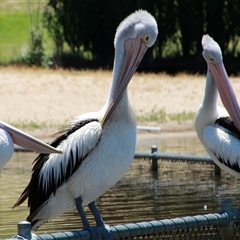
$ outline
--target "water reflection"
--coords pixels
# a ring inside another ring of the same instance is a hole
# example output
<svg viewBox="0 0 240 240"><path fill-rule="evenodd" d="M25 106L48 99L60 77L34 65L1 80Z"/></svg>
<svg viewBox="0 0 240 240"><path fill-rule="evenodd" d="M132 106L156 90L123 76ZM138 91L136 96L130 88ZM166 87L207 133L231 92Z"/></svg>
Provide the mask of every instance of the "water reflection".
<svg viewBox="0 0 240 240"><path fill-rule="evenodd" d="M222 176L215 176L213 166L206 164L194 164L180 163L164 161L160 163L158 171L152 172L149 160L134 160L133 164L125 176L116 186L111 189L97 201L98 208L107 224L118 224L144 221L199 214L204 214L219 211L222 199L230 199L233 203L233 208L238 208L239 204L239 180L223 172ZM8 164L0 173L0 238L5 238L13 236L16 232L16 224L20 221L25 219L28 214L27 203L13 210L11 208L22 191L27 184L31 173L31 163L37 154L31 153L15 153L13 158ZM151 145L157 145L159 151L170 153L198 154L202 155L206 154L205 151L199 143L194 134L184 137L161 137L155 134L151 134L146 136L142 135L138 138L137 151L150 151ZM79 229L83 226L76 211L71 211L40 227L37 233L52 232ZM86 211L91 223L93 223L93 218L86 207ZM208 206L206 211L204 205Z"/></svg>
<svg viewBox="0 0 240 240"><path fill-rule="evenodd" d="M166 153L188 154L195 155L207 155L207 154L204 148L197 137L196 133L194 132L166 133L161 133L161 132L157 134L147 133L138 134L137 141L137 151L150 151L150 149L152 145L156 145L158 147L158 151Z"/></svg>

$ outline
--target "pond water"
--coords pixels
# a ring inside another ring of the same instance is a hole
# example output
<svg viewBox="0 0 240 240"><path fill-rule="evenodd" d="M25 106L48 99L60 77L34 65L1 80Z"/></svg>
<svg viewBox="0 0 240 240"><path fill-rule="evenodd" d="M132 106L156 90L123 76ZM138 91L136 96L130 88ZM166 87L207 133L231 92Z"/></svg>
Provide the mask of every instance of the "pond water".
<svg viewBox="0 0 240 240"><path fill-rule="evenodd" d="M112 225L125 223L146 221L192 215L212 213L220 211L222 199L229 199L232 201L234 210L239 207L239 188L240 184L239 180L224 172L219 176L214 176L214 169L213 165L203 164L195 164L161 161L158 171L151 171L151 165L148 159L143 160L135 159L133 163L123 179L96 201L98 207L105 222ZM37 155L33 153L29 153L15 152L13 158L8 164L0 173L0 239L9 238L16 234L17 230L17 223L25 219L28 214L28 211L26 203L15 209L11 209L17 199L28 182L31 174L31 164L33 160ZM162 134L143 133L138 135L137 147L137 151L150 152L151 146L156 144L159 152L170 153L184 154L207 155L194 133ZM81 222L76 211L71 211L40 227L37 234L78 229L82 228ZM94 225L93 218L86 207L87 216Z"/></svg>

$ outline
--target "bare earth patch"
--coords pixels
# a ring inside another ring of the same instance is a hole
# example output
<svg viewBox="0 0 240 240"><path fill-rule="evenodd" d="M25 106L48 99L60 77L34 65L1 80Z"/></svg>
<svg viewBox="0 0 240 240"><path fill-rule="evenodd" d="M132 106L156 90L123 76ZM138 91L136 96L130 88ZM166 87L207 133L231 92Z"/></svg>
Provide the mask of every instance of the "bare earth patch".
<svg viewBox="0 0 240 240"><path fill-rule="evenodd" d="M53 70L28 68L2 67L0 70L0 97L1 101L0 110L0 119L9 123L26 122L38 122L49 127L39 130L25 130L38 137L47 138L58 130L54 126L69 123L77 116L86 112L100 110L105 103L111 81L112 73L107 71L81 71ZM205 76L181 74L176 76L171 76L164 74L142 74L136 73L129 86L129 97L136 114L138 115L150 112L154 109L156 110L165 109L167 113L196 112L202 99L205 86ZM193 121L188 121L180 123L176 121L169 121L164 123L147 123L144 125L149 125L160 126L163 132L186 131L186 130L193 131ZM240 82L238 77L231 78L237 97L240 90Z"/></svg>

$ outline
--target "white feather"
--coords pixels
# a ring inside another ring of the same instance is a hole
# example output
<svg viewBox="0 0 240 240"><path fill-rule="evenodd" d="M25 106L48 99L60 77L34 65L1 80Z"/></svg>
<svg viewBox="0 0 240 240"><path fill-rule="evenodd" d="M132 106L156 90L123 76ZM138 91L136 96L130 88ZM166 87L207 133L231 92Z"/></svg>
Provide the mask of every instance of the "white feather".
<svg viewBox="0 0 240 240"><path fill-rule="evenodd" d="M224 108L218 106L218 86L222 87L221 98L226 97L222 94L231 88L226 87L229 82L229 78L225 75L222 60L222 54L219 46L212 38L207 35L204 35L202 40L203 50L203 55L208 65L205 91L202 103L197 111L194 123L197 134L207 152L217 165L231 174L239 178L240 176L239 168L240 164L240 140L233 135L235 134L230 134L230 130L215 124L216 120L223 117L229 117L228 111ZM228 98L228 102L231 98L229 93ZM213 70L217 68L217 71Z"/></svg>
<svg viewBox="0 0 240 240"><path fill-rule="evenodd" d="M77 171L71 176L67 182L58 187L55 195L52 193L48 200L35 216L33 220L37 219L41 219L41 221L35 228L39 226L43 222L47 221L56 217L64 212L75 208L75 198L80 196L83 200L83 206L86 205L95 200L120 180L129 167L133 159L136 140L136 124L134 115L128 105L127 116L123 121L118 120L118 124L108 124L102 132L101 131L98 124L94 124L99 138L101 134L101 140L94 148L83 162ZM89 143L92 147L94 142L98 143L98 137L93 137L94 140L84 142L84 148L90 148ZM56 155L54 168L61 160L60 155ZM91 130L86 132L91 135Z"/></svg>
<svg viewBox="0 0 240 240"><path fill-rule="evenodd" d="M52 175L54 172L54 182L58 182L61 175L61 167L65 176L66 174L68 162L70 159L70 154L71 150L74 153L78 148L78 153L79 159L73 158L74 164L82 159L95 147L101 136L102 130L100 122L90 122L73 133L65 140L59 145L58 149L62 150L64 154L58 155L60 154L53 154L49 156L49 160L44 164L40 172L40 179L43 185L42 184L43 189L47 190L49 184L49 180L52 180Z"/></svg>
<svg viewBox="0 0 240 240"><path fill-rule="evenodd" d="M228 172L237 177L240 177L240 173L230 168L223 163L220 162L218 158L221 158L223 162L228 163L228 162L232 165L233 165L237 164L240 169L240 156L239 151L240 147L240 143L239 139L238 139L227 132L223 129L213 126L207 126L204 128L203 135L203 144L205 147L208 153L217 165Z"/></svg>
<svg viewBox="0 0 240 240"><path fill-rule="evenodd" d="M11 137L9 133L6 131L0 128L0 169L4 167L12 156L14 151L14 145Z"/></svg>
<svg viewBox="0 0 240 240"><path fill-rule="evenodd" d="M17 205L29 197L30 213L30 220L33 224L33 230L43 223L50 220L67 211L75 208L75 199L81 197L83 206L88 204L94 201L120 180L126 172L131 164L134 156L136 140L136 122L135 115L129 103L128 99L127 86L138 66L148 47L152 46L156 39L158 33L156 20L146 11L140 10L129 16L122 22L117 30L114 43L115 49L113 76L112 82L105 106L98 112L93 112L79 116L73 123L73 125L80 121L92 119L96 119L100 122L95 121L88 123L65 139L58 147L63 151L63 155L57 155L51 154L48 160L44 159L40 159L39 164L36 168L41 167L41 160L47 161L43 166L40 173L43 184L39 190L30 186L37 186L39 180L37 174L32 177L29 187L22 194L16 204ZM72 156L76 155L77 149L79 157L75 157L74 161L82 161L66 179L66 175L68 163L73 160ZM34 200L37 194L42 194L41 190L45 190L48 194L35 204ZM61 184L55 184L63 176Z"/></svg>

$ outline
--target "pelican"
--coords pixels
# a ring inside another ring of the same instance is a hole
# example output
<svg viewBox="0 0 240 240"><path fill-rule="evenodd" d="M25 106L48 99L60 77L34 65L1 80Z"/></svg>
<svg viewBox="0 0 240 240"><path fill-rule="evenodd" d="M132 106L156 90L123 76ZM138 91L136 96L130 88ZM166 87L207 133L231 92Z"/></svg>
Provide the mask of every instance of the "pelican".
<svg viewBox="0 0 240 240"><path fill-rule="evenodd" d="M55 139L51 144L54 147L58 147L63 153L62 155L52 154L40 154L35 160L30 181L25 189L13 207L18 206L27 199L30 213L26 220L31 222L33 230L37 229L40 225L52 219L69 210L76 208L78 211L82 221L84 229L93 230L90 225L83 210L83 206L88 206L95 218L97 229L100 228L106 230L107 228L94 202L99 197L118 182L123 176L130 166L134 156L136 137L136 122L134 113L129 103L128 99L127 86L144 55L147 49L153 45L157 37L158 32L157 28L157 24L153 16L146 11L142 10L138 10L127 17L119 26L116 32L114 41L115 53L112 82L105 106L98 112L93 112L82 115L75 120L69 128L62 131L60 136Z"/></svg>
<svg viewBox="0 0 240 240"><path fill-rule="evenodd" d="M195 129L200 140L207 152L216 164L222 169L239 178L240 176L240 119L240 113L237 101L223 63L221 50L218 44L208 35L204 35L202 39L203 52L203 56L207 62L208 68L206 80L205 94L202 102L195 117ZM218 106L218 91L223 104L225 108Z"/></svg>
<svg viewBox="0 0 240 240"><path fill-rule="evenodd" d="M0 169L2 169L8 162L11 158L13 154L14 150L14 143L18 145L38 153L49 153L47 154L56 153L61 153L61 151L56 149L53 147L43 142L24 132L4 122L0 121Z"/></svg>

